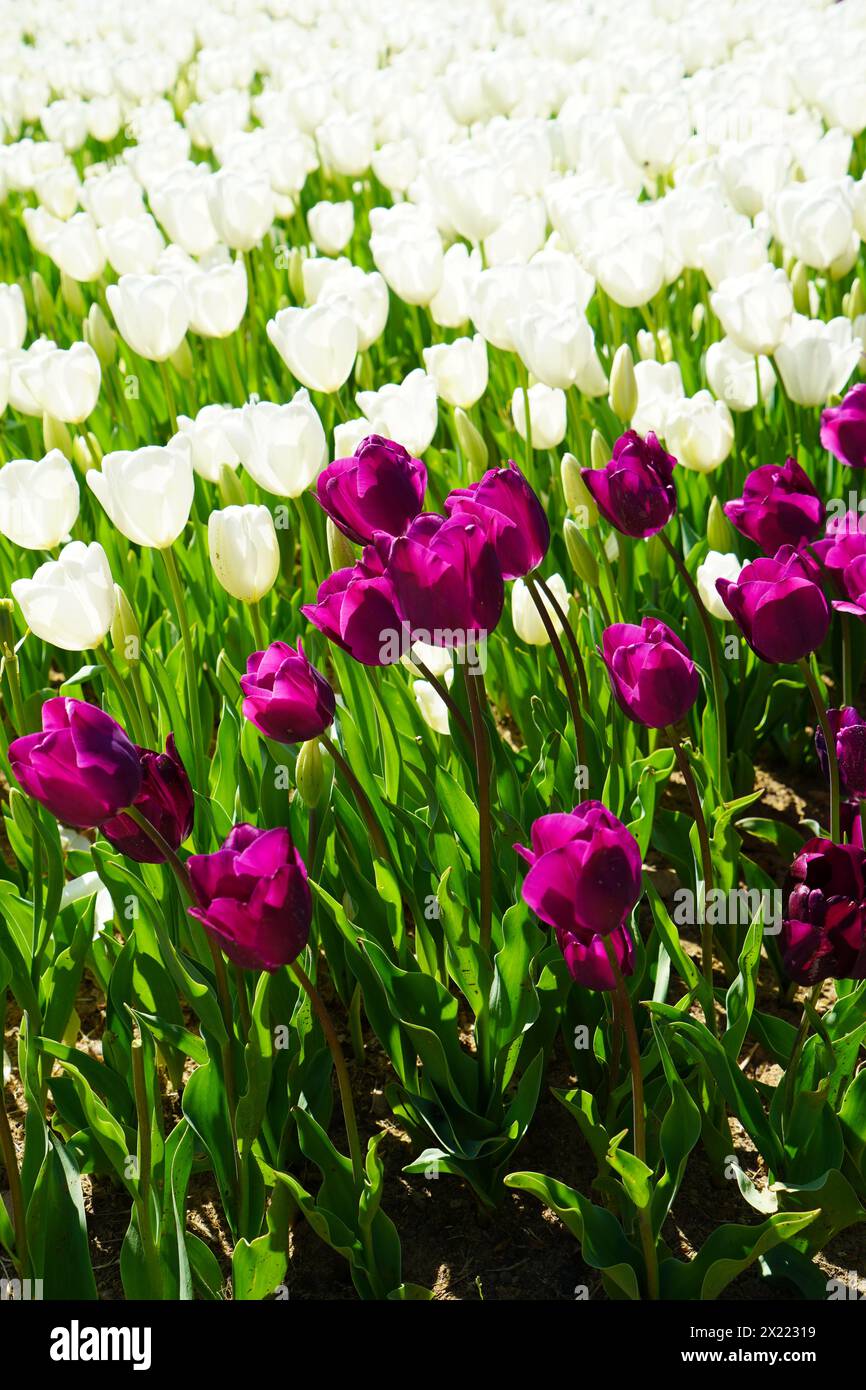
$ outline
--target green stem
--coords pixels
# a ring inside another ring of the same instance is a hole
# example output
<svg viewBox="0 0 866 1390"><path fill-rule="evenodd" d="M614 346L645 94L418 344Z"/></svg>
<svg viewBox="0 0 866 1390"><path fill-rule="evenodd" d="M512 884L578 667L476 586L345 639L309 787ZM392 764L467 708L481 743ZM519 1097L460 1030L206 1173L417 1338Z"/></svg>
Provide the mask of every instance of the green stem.
<svg viewBox="0 0 866 1390"><path fill-rule="evenodd" d="M344 1054L327 1008L309 977L297 959L291 964L290 969L305 991L322 1029L332 1057L337 1077L356 1187L360 1192L364 1185L364 1166L351 1087L351 1082Z"/></svg>
<svg viewBox="0 0 866 1390"><path fill-rule="evenodd" d="M704 899L699 912L701 932L702 968L708 991L708 1001L706 1007L706 1022L712 1033L716 1036L717 1028L713 999L713 929L707 918L705 907L706 897L713 889L713 872L709 836L700 796L690 765L677 734L671 725L666 730L675 754L677 765L685 782L699 838L701 865L704 890Z"/></svg>
<svg viewBox="0 0 866 1390"><path fill-rule="evenodd" d="M782 1117L781 1115L783 1137L786 1135L793 1105L796 1075L801 1054L809 1032L810 1022L809 1015L806 1007L804 1007L799 1027L795 1039L785 1074ZM823 987L823 981L819 981L813 987L808 997L808 1004L813 1010L816 1006Z"/></svg>
<svg viewBox="0 0 866 1390"><path fill-rule="evenodd" d="M818 683L807 658L802 658L798 664L810 693L824 738L830 778L830 838L835 843L841 843L840 824L840 778L836 750L836 740L830 726L825 704Z"/></svg>
<svg viewBox="0 0 866 1390"><path fill-rule="evenodd" d="M784 385L782 377L774 356L771 355L769 359L778 384L779 391L783 404L787 427L789 454L792 458L796 458L795 434L793 414L791 402Z"/></svg>
<svg viewBox="0 0 866 1390"><path fill-rule="evenodd" d="M158 364L159 368L172 436L178 431L177 419L177 411L173 388L171 384L167 363L163 360Z"/></svg>
<svg viewBox="0 0 866 1390"><path fill-rule="evenodd" d="M526 584L546 632L562 675L574 727L578 762L581 768L588 768L585 729L584 723L579 701L572 676L550 612L538 588L534 574L527 574Z"/></svg>
<svg viewBox="0 0 866 1390"><path fill-rule="evenodd" d="M207 751L203 747L201 716L197 693L198 672L192 636L187 616L181 581L173 551L169 547L160 551L168 577L183 645L185 668L188 711L194 748L196 789L202 793L206 792L202 761Z"/></svg>
<svg viewBox="0 0 866 1390"><path fill-rule="evenodd" d="M657 533L671 557L693 600L704 631L710 665L716 721L718 750L718 771L720 786L724 794L729 784L729 775L727 745L727 724L723 682L717 638L709 615L704 605L697 587L689 572L681 555L663 530Z"/></svg>
<svg viewBox="0 0 866 1390"><path fill-rule="evenodd" d="M421 673L423 677L433 688L445 704L467 741L472 743L472 733L470 727L444 681L438 678L415 653L411 653L410 658L412 662Z"/></svg>
<svg viewBox="0 0 866 1390"><path fill-rule="evenodd" d="M464 669L472 727L478 781L480 888L480 943L485 954L489 956L492 936L492 828L490 802L490 786L491 770L489 748L483 714L482 700L486 703L483 676L472 672L467 664Z"/></svg>
<svg viewBox="0 0 866 1390"><path fill-rule="evenodd" d="M249 607L254 638L256 644L257 650L263 651L266 645L259 601L249 603Z"/></svg>
<svg viewBox="0 0 866 1390"><path fill-rule="evenodd" d="M842 642L842 703L846 706L851 705L853 700L853 679L852 646L850 618L848 614L840 613Z"/></svg>
<svg viewBox="0 0 866 1390"><path fill-rule="evenodd" d="M147 1099L141 1038L135 1037L131 1045L133 1086L138 1128L138 1215L145 1260L154 1296L159 1297L162 1292L162 1268L153 1232L150 1203L152 1166L151 1122Z"/></svg>
<svg viewBox="0 0 866 1390"><path fill-rule="evenodd" d="M2 665L6 675L10 691L16 734L21 735L26 732L26 720L19 676L18 658L14 649L11 645L4 648Z"/></svg>
<svg viewBox="0 0 866 1390"><path fill-rule="evenodd" d="M637 1158L646 1165L646 1123L640 1051L631 999L609 936L605 936L603 940L614 978L620 1025L624 1028L631 1072L633 1107L634 1152ZM652 1230L650 1207L646 1206L637 1209L640 1234L646 1270L649 1299L656 1300L659 1296L659 1277L657 1252Z"/></svg>
<svg viewBox="0 0 866 1390"><path fill-rule="evenodd" d="M95 648L95 654L105 668L110 683L118 698L128 725L138 743L143 746L148 745L141 716L131 698L124 682L104 643Z"/></svg>

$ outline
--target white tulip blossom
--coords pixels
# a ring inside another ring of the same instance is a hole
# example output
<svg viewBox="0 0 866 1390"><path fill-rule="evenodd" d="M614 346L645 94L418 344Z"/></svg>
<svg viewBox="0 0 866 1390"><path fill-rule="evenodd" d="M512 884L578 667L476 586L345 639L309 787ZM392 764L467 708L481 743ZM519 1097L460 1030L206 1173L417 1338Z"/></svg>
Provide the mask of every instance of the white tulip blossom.
<svg viewBox="0 0 866 1390"><path fill-rule="evenodd" d="M438 396L452 406L468 409L477 402L487 389L488 379L487 345L479 333L472 338L459 338L450 343L435 344L423 350L424 364L428 375L434 382Z"/></svg>
<svg viewBox="0 0 866 1390"><path fill-rule="evenodd" d="M147 446L131 451L117 451L104 455L100 469L91 469L86 476L87 483L118 530L129 540L146 547L166 549L178 539L188 522L194 494L194 479L189 438L179 433L165 446Z"/></svg>
<svg viewBox="0 0 866 1390"><path fill-rule="evenodd" d="M210 559L218 581L229 594L245 603L256 603L273 587L279 571L280 553L272 514L266 506L249 504L242 506L233 505L211 513L208 520L208 544Z"/></svg>
<svg viewBox="0 0 866 1390"><path fill-rule="evenodd" d="M566 426L566 398L562 389L550 388L539 382L529 388L528 399L529 430L532 447L538 449L551 449L560 444L565 436ZM511 414L515 428L522 439L527 438L527 395L522 388L515 388L511 403Z"/></svg>
<svg viewBox="0 0 866 1390"><path fill-rule="evenodd" d="M550 643L550 637L529 588L522 578L516 578L512 586L511 599L511 614L514 630L520 640L530 645L542 646ZM548 578L547 585L563 613L568 611L568 592L563 577L557 573ZM554 631L559 636L563 630L562 623L546 594L540 591L540 599L546 611Z"/></svg>
<svg viewBox="0 0 866 1390"><path fill-rule="evenodd" d="M300 496L314 480L326 462L326 436L320 419L306 389L300 389L289 403L280 405L267 401L252 402L228 414L225 423L226 435L246 471L260 487L275 495L293 498Z"/></svg>
<svg viewBox="0 0 866 1390"><path fill-rule="evenodd" d="M705 558L697 568L695 578L700 596L705 607L710 614L722 621L729 620L731 616L716 587L716 580L722 578L732 583L736 582L743 567L742 563L735 554L710 550Z"/></svg>
<svg viewBox="0 0 866 1390"><path fill-rule="evenodd" d="M434 379L419 368L410 372L401 383L385 385L377 391L362 391L357 394L356 400L365 417L371 422L371 432L399 442L412 456L420 456L429 447L435 433L438 421L437 389Z"/></svg>
<svg viewBox="0 0 866 1390"><path fill-rule="evenodd" d="M57 560L48 561L37 569L33 577L16 580L11 585L12 595L20 607L27 625L38 638L66 651L78 652L99 647L108 633L115 614L116 596L108 559L100 544L75 541L64 547Z"/></svg>
<svg viewBox="0 0 866 1390"><path fill-rule="evenodd" d="M51 449L41 460L15 459L0 467L0 533L22 548L49 551L67 539L79 513L79 486L70 463L58 449Z"/></svg>
<svg viewBox="0 0 866 1390"><path fill-rule="evenodd" d="M354 318L345 303L337 300L314 305L308 308L292 307L280 310L267 324L268 337L294 377L308 389L329 393L339 390L351 374L358 350L358 331Z"/></svg>

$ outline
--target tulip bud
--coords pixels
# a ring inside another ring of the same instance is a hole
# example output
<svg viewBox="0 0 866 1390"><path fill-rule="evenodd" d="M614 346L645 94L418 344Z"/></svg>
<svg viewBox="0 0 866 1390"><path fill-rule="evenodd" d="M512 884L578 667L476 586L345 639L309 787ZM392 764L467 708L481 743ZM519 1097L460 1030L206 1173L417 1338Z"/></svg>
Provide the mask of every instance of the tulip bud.
<svg viewBox="0 0 866 1390"><path fill-rule="evenodd" d="M182 379L187 381L192 379L194 372L194 367L192 355L188 341L185 337L169 360Z"/></svg>
<svg viewBox="0 0 866 1390"><path fill-rule="evenodd" d="M633 355L630 347L626 342L617 347L610 374L609 404L614 414L626 424L630 421L637 407L637 386L635 376Z"/></svg>
<svg viewBox="0 0 866 1390"><path fill-rule="evenodd" d="M302 745L297 757L295 771L295 782L299 797L307 809L314 810L325 802L330 789L331 779L330 771L326 767L325 760L318 738L313 738Z"/></svg>
<svg viewBox="0 0 866 1390"><path fill-rule="evenodd" d="M706 315L705 305L699 301L694 306L691 317L691 330L693 337L697 337L701 331L703 327Z"/></svg>
<svg viewBox="0 0 866 1390"><path fill-rule="evenodd" d="M567 553L576 575L590 588L597 588L599 576L598 564L594 554L578 526L571 520L567 518L564 523L564 536Z"/></svg>
<svg viewBox="0 0 866 1390"><path fill-rule="evenodd" d="M123 589L115 582L114 587L116 602L115 614L110 629L113 647L119 653L131 664L140 661L141 641L139 624Z"/></svg>
<svg viewBox="0 0 866 1390"><path fill-rule="evenodd" d="M220 468L217 486L222 504L225 508L231 505L244 505L247 501L242 480L230 465L223 463Z"/></svg>
<svg viewBox="0 0 866 1390"><path fill-rule="evenodd" d="M614 565L618 560L620 552L619 544L616 532L611 529L604 543L604 550L609 562Z"/></svg>
<svg viewBox="0 0 866 1390"><path fill-rule="evenodd" d="M793 293L795 311L801 315L810 316L809 278L806 266L798 260L794 265L791 277L791 282Z"/></svg>
<svg viewBox="0 0 866 1390"><path fill-rule="evenodd" d="M82 318L87 314L87 304L77 281L70 278L65 272L61 271L61 292L64 302L71 313Z"/></svg>
<svg viewBox="0 0 866 1390"><path fill-rule="evenodd" d="M42 422L44 445L46 453L57 448L70 462L73 456L73 441L69 430L66 424L45 413Z"/></svg>
<svg viewBox="0 0 866 1390"><path fill-rule="evenodd" d="M99 304L93 303L83 326L84 337L97 354L102 368L106 369L112 365L116 356L116 336Z"/></svg>
<svg viewBox="0 0 866 1390"><path fill-rule="evenodd" d="M645 553L649 574L655 580L659 580L665 572L665 550L657 532L647 539Z"/></svg>
<svg viewBox="0 0 866 1390"><path fill-rule="evenodd" d="M302 305L305 301L305 296L303 278L303 255L299 248L293 246L288 253L287 262L287 268L289 287L295 302Z"/></svg>
<svg viewBox="0 0 866 1390"><path fill-rule="evenodd" d="M47 323L53 322L55 311L54 301L43 277L37 270L31 273L31 284L36 315L40 322Z"/></svg>
<svg viewBox="0 0 866 1390"><path fill-rule="evenodd" d="M845 311L848 317L854 320L866 312L866 295L859 279L855 279L847 296L847 306Z"/></svg>
<svg viewBox="0 0 866 1390"><path fill-rule="evenodd" d="M273 517L269 509L263 505L248 504L243 506L231 506L211 513L208 522L208 542L210 559L219 582L230 595L245 603L257 603L273 586L279 571L280 554Z"/></svg>
<svg viewBox="0 0 866 1390"><path fill-rule="evenodd" d="M563 456L560 467L561 479L567 510L573 514L586 516L587 524L595 524L598 516L597 508L582 479L579 463L573 454L566 452Z"/></svg>
<svg viewBox="0 0 866 1390"><path fill-rule="evenodd" d="M666 328L660 328L657 333L657 336L661 358L664 363L668 363L672 361L674 357L674 350L670 334Z"/></svg>
<svg viewBox="0 0 866 1390"><path fill-rule="evenodd" d="M462 408L456 408L454 414L456 431L460 447L469 464L471 477L478 480L488 467L489 459L487 447L482 436L472 421Z"/></svg>
<svg viewBox="0 0 866 1390"><path fill-rule="evenodd" d="M193 100L193 94L188 81L183 75L178 80L175 86L172 100L178 120L181 118Z"/></svg>
<svg viewBox="0 0 866 1390"><path fill-rule="evenodd" d="M590 453L590 467L595 470L602 470L606 468L611 458L611 450L604 438L598 430L594 429L591 436Z"/></svg>
<svg viewBox="0 0 866 1390"><path fill-rule="evenodd" d="M14 600L8 597L2 597L0 601L0 655L6 657L14 651L14 636L12 620L12 616L14 609Z"/></svg>
<svg viewBox="0 0 866 1390"><path fill-rule="evenodd" d="M351 542L336 526L329 516L326 521L327 546L330 563L333 570L337 570L351 567L356 563L358 556Z"/></svg>
<svg viewBox="0 0 866 1390"><path fill-rule="evenodd" d="M710 549L724 553L731 551L733 541L733 530L725 514L721 503L718 497L714 495L710 505L707 524L707 538Z"/></svg>
<svg viewBox="0 0 866 1390"><path fill-rule="evenodd" d="M375 376L369 353L361 352L356 359L355 372L355 381L358 388L364 390L375 390Z"/></svg>

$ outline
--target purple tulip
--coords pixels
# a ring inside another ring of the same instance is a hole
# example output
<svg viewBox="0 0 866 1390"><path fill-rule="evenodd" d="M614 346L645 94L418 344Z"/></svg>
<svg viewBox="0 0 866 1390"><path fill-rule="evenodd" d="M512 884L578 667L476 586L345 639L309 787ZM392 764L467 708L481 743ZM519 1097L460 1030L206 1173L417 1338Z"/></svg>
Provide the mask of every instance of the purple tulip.
<svg viewBox="0 0 866 1390"><path fill-rule="evenodd" d="M394 585L376 548L368 545L363 552L362 559L353 566L333 572L319 587L316 605L303 605L301 611L312 624L360 663L372 666L392 664L402 654L403 620L398 608Z"/></svg>
<svg viewBox="0 0 866 1390"><path fill-rule="evenodd" d="M321 472L317 481L318 502L334 523L350 540L360 545L369 543L377 531L393 536L402 535L412 520L421 510L427 482L427 471L422 461L412 457L399 443L371 434L359 444L353 456L336 460Z"/></svg>
<svg viewBox="0 0 866 1390"><path fill-rule="evenodd" d="M827 709L827 718L835 738L835 750L843 789L852 797L866 798L866 724L853 706L846 706L840 709ZM826 742L820 725L815 731L815 743L819 762L825 777L829 776Z"/></svg>
<svg viewBox="0 0 866 1390"><path fill-rule="evenodd" d="M514 848L531 866L522 885L522 898L542 921L555 928L561 949L565 950L564 941L573 936L586 948L594 937L601 937L623 928L642 891L640 846L620 820L599 801L589 800L570 813L549 814L536 820L531 827L531 849L517 844Z"/></svg>
<svg viewBox="0 0 866 1390"><path fill-rule="evenodd" d="M645 439L635 431L629 430L616 441L610 462L602 470L582 469L581 476L602 514L611 525L624 534L639 538L646 538L660 531L671 519L677 506L676 490L672 480L676 459L664 451L654 433L648 433Z"/></svg>
<svg viewBox="0 0 866 1390"><path fill-rule="evenodd" d="M866 853L855 845L838 845L829 840L814 838L806 843L790 869L788 907L783 920L781 940L784 967L790 978L800 984L810 986L824 979L866 979Z"/></svg>
<svg viewBox="0 0 866 1390"><path fill-rule="evenodd" d="M577 983L585 988L603 991L612 991L617 987L614 973L607 953L606 942L613 947L621 975L627 978L634 973L634 945L628 925L622 925L604 937L600 935L587 936L556 930L557 941L571 976Z"/></svg>
<svg viewBox="0 0 866 1390"><path fill-rule="evenodd" d="M844 464L853 468L866 468L866 384L860 384L853 387L845 396L839 406L825 409L821 415L820 440L823 447Z"/></svg>
<svg viewBox="0 0 866 1390"><path fill-rule="evenodd" d="M866 518L860 517L854 511L849 511L839 518L832 518L827 521L824 538L813 542L810 547L811 552L817 557L824 571L837 591L847 597L845 574L852 561L866 555Z"/></svg>
<svg viewBox="0 0 866 1390"><path fill-rule="evenodd" d="M464 489L453 489L445 500L445 511L451 515L470 516L477 520L493 543L503 576L506 581L522 577L539 565L546 555L550 541L550 528L545 512L538 497L514 462L510 460L506 467L488 470L479 481Z"/></svg>
<svg viewBox="0 0 866 1390"><path fill-rule="evenodd" d="M42 732L21 736L10 744L8 754L13 773L24 790L66 825L78 828L99 826L135 801L141 788L142 774L138 750L115 720L93 705L73 698L51 698L42 707Z"/></svg>
<svg viewBox="0 0 866 1390"><path fill-rule="evenodd" d="M654 618L645 618L640 625L616 624L605 629L602 636L602 654L616 699L629 718L648 727L658 728L678 723L693 705L699 691L699 676L691 655L682 640L664 623Z"/></svg>
<svg viewBox="0 0 866 1390"><path fill-rule="evenodd" d="M432 645L459 646L493 632L500 619L504 598L503 577L493 542L479 522L460 513L447 518L426 512L415 519L405 535L389 544L386 571L392 582L398 605L415 641L417 635Z"/></svg>
<svg viewBox="0 0 866 1390"><path fill-rule="evenodd" d="M735 584L722 578L716 581L717 590L750 646L761 659L775 664L796 662L821 646L830 628L830 608L818 583L819 569L809 555L784 545L773 558L761 558L744 567Z"/></svg>
<svg viewBox="0 0 866 1390"><path fill-rule="evenodd" d="M263 830L241 823L233 828L220 850L212 854L190 856L185 862L200 906L189 909L190 915L200 920L231 961L242 968L272 972L293 961L305 949L313 911L305 866L286 828Z"/></svg>
<svg viewBox="0 0 866 1390"><path fill-rule="evenodd" d="M335 698L329 683L309 662L299 640L297 650L278 640L270 644L266 651L253 653L248 659L246 673L239 681L244 696L242 712L263 734L279 743L288 744L307 741L322 733L334 722Z"/></svg>
<svg viewBox="0 0 866 1390"><path fill-rule="evenodd" d="M140 791L132 803L174 851L191 835L194 819L194 794L183 763L177 752L174 735L168 734L165 753L137 748L142 776ZM165 857L153 842L128 815L122 814L102 823L101 830L106 839L125 856L138 862L162 863Z"/></svg>
<svg viewBox="0 0 866 1390"><path fill-rule="evenodd" d="M783 465L767 464L754 469L746 479L741 497L725 504L724 512L734 527L742 534L757 544L765 555L773 555L783 545L799 546L817 535L824 521L825 507L808 475L793 458L788 458Z"/></svg>

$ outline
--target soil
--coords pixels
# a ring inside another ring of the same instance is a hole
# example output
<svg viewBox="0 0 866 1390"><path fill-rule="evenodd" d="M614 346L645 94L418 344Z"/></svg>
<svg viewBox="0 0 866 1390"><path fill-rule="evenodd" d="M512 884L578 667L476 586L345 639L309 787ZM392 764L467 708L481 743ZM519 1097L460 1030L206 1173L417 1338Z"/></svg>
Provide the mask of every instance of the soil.
<svg viewBox="0 0 866 1390"><path fill-rule="evenodd" d="M526 1195L508 1191L494 1214L483 1211L466 1183L446 1175L433 1181L401 1171L415 1153L409 1137L391 1117L382 1091L390 1078L389 1062L375 1037L368 1032L361 1066L352 1057L347 1021L331 999L349 1063L362 1141L380 1129L386 1136L379 1149L386 1171L384 1207L401 1234L404 1280L429 1288L438 1300L542 1300L605 1299L599 1274L581 1261L578 1244L554 1214ZM596 1166L571 1117L549 1091L575 1084L562 1048L554 1052L536 1115L515 1158L514 1167L542 1171L591 1195ZM684 1182L663 1235L676 1257L689 1259L721 1222L756 1225L763 1219L744 1202L734 1182L719 1181L699 1144L691 1156ZM83 1178L92 1260L101 1300L123 1299L118 1257L129 1219L129 1201L121 1189L106 1178ZM345 1262L318 1239L301 1218L290 1233L286 1286L292 1300L338 1300L356 1298ZM767 769L756 774L764 795L753 814L778 817L795 826L805 816L821 816L827 796L824 787L804 775L792 787L789 769L781 775ZM212 1180L202 1173L189 1184L188 1227L210 1246L226 1276L225 1296L230 1297L230 1242ZM816 1260L828 1279L866 1278L866 1232L853 1226L836 1237ZM799 1297L791 1285L767 1279L754 1266L725 1289L723 1300L763 1300ZM82 1024L78 1047L94 1050L104 1022L102 1003L92 982L85 981L77 1005ZM776 982L765 962L760 981L759 1005L798 1022L801 991L790 1002L780 1001ZM735 1122L733 1130L739 1164L759 1187L766 1182L766 1172L748 1137ZM780 1069L755 1045L741 1064L748 1075L775 1084ZM780 884L787 866L765 842L753 842L749 849ZM21 1094L13 1071L10 1118L17 1144L22 1136ZM675 773L662 804L687 811L686 789ZM668 899L678 884L670 870L651 865L661 895ZM13 1009L7 1015L6 1051L14 1058L19 1017ZM331 1132L338 1147L345 1148L340 1109L336 1106ZM170 1096L167 1107L178 1113L177 1096ZM833 999L829 982L822 1008ZM314 1187L315 1174L300 1174Z"/></svg>

